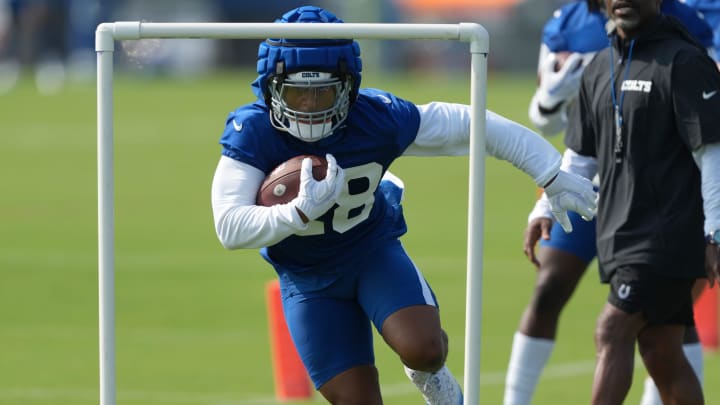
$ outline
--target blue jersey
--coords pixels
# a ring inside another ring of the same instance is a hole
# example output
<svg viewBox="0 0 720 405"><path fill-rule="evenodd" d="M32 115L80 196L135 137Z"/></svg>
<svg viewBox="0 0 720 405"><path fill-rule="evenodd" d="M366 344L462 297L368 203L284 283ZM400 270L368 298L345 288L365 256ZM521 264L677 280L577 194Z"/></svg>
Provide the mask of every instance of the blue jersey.
<svg viewBox="0 0 720 405"><path fill-rule="evenodd" d="M714 56L716 60L720 60L720 1L716 0L683 0L682 2L688 6L700 12L713 31L713 48L715 52Z"/></svg>
<svg viewBox="0 0 720 405"><path fill-rule="evenodd" d="M377 244L397 238L406 232L406 225L401 212L388 203L378 188L381 178L391 164L415 140L421 119L415 105L386 92L373 89L362 89L344 125L331 136L315 142L305 142L272 127L267 106L261 101L241 107L230 113L226 129L221 138L222 154L268 173L281 163L296 155L307 154L323 156L330 152L344 170L347 186L340 196L335 207L309 225L309 230L302 235L293 235L272 246L262 249L261 254L281 273L313 272L327 275L322 277L326 282L342 272L343 264L365 254ZM235 125L242 125L243 131L236 131Z"/></svg>
<svg viewBox="0 0 720 405"><path fill-rule="evenodd" d="M602 12L592 12L588 9L586 1L574 1L555 11L552 18L544 25L542 42L546 45L551 52L560 52L565 51L581 53L596 52L608 46L608 41L605 29L606 17ZM691 35L706 48L710 48L713 43L713 32L710 26L696 10L675 0L664 0L661 5L661 12L679 19Z"/></svg>
<svg viewBox="0 0 720 405"><path fill-rule="evenodd" d="M554 12L552 18L544 25L542 43L546 45L551 52L561 52L566 51L580 53L596 52L608 46L608 41L605 29L606 18L603 13L589 11L586 1L582 1L575 1L565 5Z"/></svg>
<svg viewBox="0 0 720 405"><path fill-rule="evenodd" d="M710 49L713 45L713 31L707 20L695 9L678 1L672 0L663 0L661 7L661 12L666 15L672 16L678 19L685 27L692 36L704 47Z"/></svg>

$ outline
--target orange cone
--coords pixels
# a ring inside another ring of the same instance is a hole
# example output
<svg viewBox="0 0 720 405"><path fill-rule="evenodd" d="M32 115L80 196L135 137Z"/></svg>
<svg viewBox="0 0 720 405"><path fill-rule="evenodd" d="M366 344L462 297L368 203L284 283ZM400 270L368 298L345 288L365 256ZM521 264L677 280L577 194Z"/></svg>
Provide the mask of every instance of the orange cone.
<svg viewBox="0 0 720 405"><path fill-rule="evenodd" d="M700 340L704 349L713 350L717 350L720 344L718 333L719 333L718 320L719 315L718 310L718 292L719 288L717 284L712 288L706 286L698 298L695 300L694 307L696 327Z"/></svg>
<svg viewBox="0 0 720 405"><path fill-rule="evenodd" d="M275 394L277 399L282 401L291 400L308 399L312 398L312 383L303 365L292 340L286 323L282 307L279 284L277 280L266 283L266 294L268 313L275 388Z"/></svg>

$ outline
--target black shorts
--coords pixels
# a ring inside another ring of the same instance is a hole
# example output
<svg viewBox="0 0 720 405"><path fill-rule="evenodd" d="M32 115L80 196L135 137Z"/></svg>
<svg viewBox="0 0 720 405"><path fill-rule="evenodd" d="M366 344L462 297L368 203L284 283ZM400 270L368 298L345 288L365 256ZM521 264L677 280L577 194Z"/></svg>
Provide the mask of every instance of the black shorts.
<svg viewBox="0 0 720 405"><path fill-rule="evenodd" d="M694 325L692 290L695 279L681 278L669 278L654 272L648 265L631 265L618 268L610 278L610 292L608 298L609 303L627 313L642 312L649 325L680 324L688 326Z"/></svg>

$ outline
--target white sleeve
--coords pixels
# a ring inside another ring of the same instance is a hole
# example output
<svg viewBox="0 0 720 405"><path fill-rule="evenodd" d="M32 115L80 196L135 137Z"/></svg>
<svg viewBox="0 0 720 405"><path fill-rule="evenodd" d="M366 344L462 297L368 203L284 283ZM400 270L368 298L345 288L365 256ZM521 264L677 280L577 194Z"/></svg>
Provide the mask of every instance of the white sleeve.
<svg viewBox="0 0 720 405"><path fill-rule="evenodd" d="M566 149L563 155L561 166L562 170L579 175L587 179L592 181L597 173L598 167L597 159L590 156L581 155L570 149Z"/></svg>
<svg viewBox="0 0 720 405"><path fill-rule="evenodd" d="M555 222L555 218L552 212L552 208L549 200L546 194L543 192L540 198L536 202L533 208L528 217L528 223L532 222L534 219L541 218L547 218Z"/></svg>
<svg viewBox="0 0 720 405"><path fill-rule="evenodd" d="M561 161L561 156L557 149L541 136L526 127L492 112L487 111L487 150L493 156L500 159L509 161L513 165L533 178L536 185L543 187L558 174Z"/></svg>
<svg viewBox="0 0 720 405"><path fill-rule="evenodd" d="M543 186L555 176L559 170L561 158L560 153L544 138L527 128L488 110L486 114L486 124L487 130L486 149L489 154L496 158L508 161L531 177L537 185ZM469 105L437 102L417 106L420 113L420 124L415 142L409 146L403 155L416 156L440 156L467 155L469 151L470 109Z"/></svg>
<svg viewBox="0 0 720 405"><path fill-rule="evenodd" d="M469 155L470 109L467 105L441 102L430 102L432 103L417 106L420 116L420 123L416 139L403 153L407 156L448 156Z"/></svg>
<svg viewBox="0 0 720 405"><path fill-rule="evenodd" d="M712 143L701 147L692 152L697 165L701 172L701 183L705 221L704 229L706 234L714 231L720 229L720 143Z"/></svg>
<svg viewBox="0 0 720 405"><path fill-rule="evenodd" d="M222 245L227 249L250 248L257 248L272 245L300 230L306 229L307 225L303 223L295 207L288 204L283 204L267 207L255 205L257 190L266 176L261 170L222 155L216 169L212 184L211 199L216 233Z"/></svg>

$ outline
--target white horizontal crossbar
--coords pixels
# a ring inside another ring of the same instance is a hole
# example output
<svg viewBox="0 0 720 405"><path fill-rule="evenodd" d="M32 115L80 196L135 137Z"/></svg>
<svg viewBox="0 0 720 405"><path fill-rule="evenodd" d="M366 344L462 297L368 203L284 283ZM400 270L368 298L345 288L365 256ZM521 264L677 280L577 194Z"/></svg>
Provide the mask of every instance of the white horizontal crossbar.
<svg viewBox="0 0 720 405"><path fill-rule="evenodd" d="M474 23L444 24L388 24L354 23L332 24L288 24L266 23L160 23L133 21L126 22L103 23L98 26L96 33L96 50L107 50L107 43L116 40L134 40L148 38L165 38L264 39L269 37L296 38L329 38L380 39L453 40L473 43L472 53L488 53L488 33L481 25Z"/></svg>

